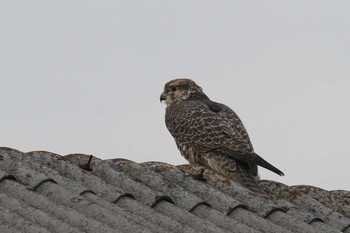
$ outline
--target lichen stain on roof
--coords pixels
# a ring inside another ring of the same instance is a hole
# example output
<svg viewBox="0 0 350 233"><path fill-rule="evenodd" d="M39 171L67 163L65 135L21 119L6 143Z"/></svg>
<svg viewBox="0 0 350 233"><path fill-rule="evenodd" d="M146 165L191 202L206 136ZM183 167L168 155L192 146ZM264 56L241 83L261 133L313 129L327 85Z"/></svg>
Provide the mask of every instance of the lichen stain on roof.
<svg viewBox="0 0 350 233"><path fill-rule="evenodd" d="M350 192L343 190L328 191L307 185L291 186L268 180L259 181L260 186L266 191L266 196L257 195L246 189L237 183L203 167L188 164L176 166L160 162L146 162L140 164L123 158L106 160L101 160L94 156L82 154L72 154L64 156L44 151L34 151L26 153L9 148L2 147L0 153L0 232L202 232L345 232L350 233Z"/></svg>

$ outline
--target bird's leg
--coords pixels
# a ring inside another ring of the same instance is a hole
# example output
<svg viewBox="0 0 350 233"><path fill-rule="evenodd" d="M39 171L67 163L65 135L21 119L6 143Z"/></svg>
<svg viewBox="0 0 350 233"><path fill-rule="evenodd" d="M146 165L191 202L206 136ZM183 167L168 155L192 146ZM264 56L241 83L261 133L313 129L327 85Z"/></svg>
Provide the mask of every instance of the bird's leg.
<svg viewBox="0 0 350 233"><path fill-rule="evenodd" d="M191 174L191 175L194 179L202 181L206 181L206 177L205 179L204 174L205 169L203 168L201 168L199 172L200 173L195 174Z"/></svg>
<svg viewBox="0 0 350 233"><path fill-rule="evenodd" d="M176 166L183 172L186 173L192 177L197 180L204 181L206 181L205 172L205 170L206 168L199 164L182 164L184 165L180 165Z"/></svg>

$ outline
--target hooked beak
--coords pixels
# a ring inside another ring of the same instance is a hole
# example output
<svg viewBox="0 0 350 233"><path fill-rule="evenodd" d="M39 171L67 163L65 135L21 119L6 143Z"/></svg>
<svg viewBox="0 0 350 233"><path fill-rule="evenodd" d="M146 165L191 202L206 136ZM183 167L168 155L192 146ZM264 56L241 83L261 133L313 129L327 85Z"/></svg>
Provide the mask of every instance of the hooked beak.
<svg viewBox="0 0 350 233"><path fill-rule="evenodd" d="M163 92L160 96L160 102L161 102L167 99L167 97L166 93Z"/></svg>

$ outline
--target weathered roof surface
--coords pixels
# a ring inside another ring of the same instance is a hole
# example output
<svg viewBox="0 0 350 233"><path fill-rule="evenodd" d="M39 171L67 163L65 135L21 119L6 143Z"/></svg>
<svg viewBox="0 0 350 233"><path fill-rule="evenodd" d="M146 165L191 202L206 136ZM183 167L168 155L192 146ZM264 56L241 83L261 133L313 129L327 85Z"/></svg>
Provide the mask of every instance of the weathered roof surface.
<svg viewBox="0 0 350 233"><path fill-rule="evenodd" d="M271 232L350 232L350 191L329 191L309 186L289 186L276 182L265 180L259 182L270 198L258 196L233 181L205 168L187 165L175 166L159 162L148 162L139 164L125 159L99 160L95 156L87 167L90 156L82 154L74 154L63 156L43 151L36 151L25 153L9 148L0 148L0 232L173 232L242 232L246 233Z"/></svg>

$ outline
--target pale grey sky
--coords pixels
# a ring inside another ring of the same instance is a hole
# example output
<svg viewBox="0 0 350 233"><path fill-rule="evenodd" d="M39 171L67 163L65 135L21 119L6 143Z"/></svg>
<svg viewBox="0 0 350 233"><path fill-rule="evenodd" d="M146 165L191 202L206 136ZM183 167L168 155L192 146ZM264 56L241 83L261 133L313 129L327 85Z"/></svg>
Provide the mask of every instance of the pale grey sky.
<svg viewBox="0 0 350 233"><path fill-rule="evenodd" d="M287 176L281 177L260 168L262 178L272 179L288 184L309 184L328 189L350 189L349 169L350 163L350 106L350 1L340 1L153 1L43 0L0 0L0 104L2 110L0 116L0 145L11 147L23 151L46 150L63 155L78 152L90 154L103 159L121 157L138 162L154 160L175 164L186 163L177 150L175 144L164 123L164 105L159 103L159 97L165 82L178 77L188 77L197 82L212 100L225 103L236 111L246 126L257 153L283 171Z"/></svg>

